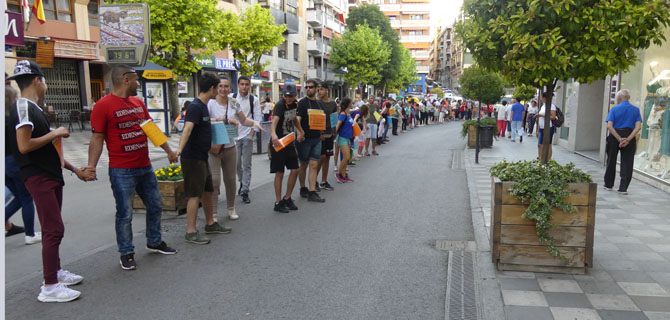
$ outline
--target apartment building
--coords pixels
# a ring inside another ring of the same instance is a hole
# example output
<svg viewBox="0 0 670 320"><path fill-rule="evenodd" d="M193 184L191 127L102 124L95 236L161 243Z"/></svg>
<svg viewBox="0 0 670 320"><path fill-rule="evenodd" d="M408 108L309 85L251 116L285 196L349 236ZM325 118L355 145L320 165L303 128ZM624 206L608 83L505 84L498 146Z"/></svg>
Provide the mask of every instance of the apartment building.
<svg viewBox="0 0 670 320"><path fill-rule="evenodd" d="M431 5L430 0L376 0L368 1L378 5L385 16L389 18L392 28L399 33L401 42L405 47L409 49L416 62L416 70L420 80L416 83L410 86L409 90L416 92L426 92L426 78L429 74L430 70L430 58L431 40L430 15Z"/></svg>
<svg viewBox="0 0 670 320"><path fill-rule="evenodd" d="M451 27L442 27L438 29L435 37L431 43L430 58L431 69L429 78L434 82L433 86L451 88L450 81L451 81L450 74L451 66L450 64L452 52L452 34L453 32Z"/></svg>
<svg viewBox="0 0 670 320"><path fill-rule="evenodd" d="M464 46L462 40L456 37L453 38L451 46L451 56L449 66L450 68L449 73L450 77L446 88L458 91L460 90L460 85L458 81L463 72L463 70L467 68L474 62L471 54ZM456 19L454 25L460 21L465 19L464 13L462 11Z"/></svg>

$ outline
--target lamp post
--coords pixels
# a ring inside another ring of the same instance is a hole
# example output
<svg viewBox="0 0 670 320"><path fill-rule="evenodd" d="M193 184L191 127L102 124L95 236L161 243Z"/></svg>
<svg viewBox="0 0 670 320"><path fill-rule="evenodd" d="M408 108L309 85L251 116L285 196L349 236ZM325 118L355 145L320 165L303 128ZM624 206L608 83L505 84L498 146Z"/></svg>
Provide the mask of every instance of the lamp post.
<svg viewBox="0 0 670 320"><path fill-rule="evenodd" d="M476 136L476 149L475 164L479 164L480 141L480 130L481 110L481 101L478 101L479 105L477 111L478 115L477 119Z"/></svg>

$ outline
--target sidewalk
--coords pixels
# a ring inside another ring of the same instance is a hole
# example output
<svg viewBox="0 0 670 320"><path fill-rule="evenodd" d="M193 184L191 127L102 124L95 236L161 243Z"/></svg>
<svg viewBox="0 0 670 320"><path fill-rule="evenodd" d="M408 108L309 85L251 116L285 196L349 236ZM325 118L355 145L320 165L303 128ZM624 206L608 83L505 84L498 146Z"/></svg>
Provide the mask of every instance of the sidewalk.
<svg viewBox="0 0 670 320"><path fill-rule="evenodd" d="M594 252L594 267L587 269L587 275L568 275L526 272L489 272L497 278L499 294L496 289L483 295L494 303L503 301L505 317L510 320L517 319L539 320L544 319L626 319L670 319L670 209L670 197L667 193L634 179L626 196L598 187ZM468 177L475 230L480 253L479 265L490 270L495 269L491 262L488 242L490 238L491 188L490 167L504 159L510 161L531 160L537 157L537 137L525 137L522 144L503 138L494 141L493 148L482 150L479 155L480 164L474 164L475 149L465 150L465 161ZM558 146L553 146L553 159L563 164L571 162L592 175L594 181L601 187L605 168L599 163L576 154ZM620 181L617 173L616 187Z"/></svg>

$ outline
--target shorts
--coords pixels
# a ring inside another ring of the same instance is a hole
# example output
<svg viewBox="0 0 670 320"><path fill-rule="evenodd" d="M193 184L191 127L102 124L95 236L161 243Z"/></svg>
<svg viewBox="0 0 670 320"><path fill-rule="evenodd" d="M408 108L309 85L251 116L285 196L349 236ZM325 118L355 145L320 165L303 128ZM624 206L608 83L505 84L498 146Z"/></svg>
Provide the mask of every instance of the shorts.
<svg viewBox="0 0 670 320"><path fill-rule="evenodd" d="M376 139L377 137L377 130L378 128L377 124L367 124L368 128L366 135L366 138L369 139Z"/></svg>
<svg viewBox="0 0 670 320"><path fill-rule="evenodd" d="M341 147L344 146L350 146L351 144L351 139L342 137L338 135L337 138L337 145Z"/></svg>
<svg viewBox="0 0 670 320"><path fill-rule="evenodd" d="M540 135L539 133L538 141L538 145L542 145L543 143L543 139L544 129L539 129ZM555 127L551 127L550 130L550 144L552 143L554 134L555 132Z"/></svg>
<svg viewBox="0 0 670 320"><path fill-rule="evenodd" d="M284 172L285 168L290 170L294 170L299 168L298 157L296 149L295 144L291 144L277 152L271 147L270 151L272 155L270 162L270 173Z"/></svg>
<svg viewBox="0 0 670 320"><path fill-rule="evenodd" d="M196 159L189 159L181 158L181 162L184 179L184 187L186 198L201 197L206 192L213 192L212 175L208 163L208 161Z"/></svg>
<svg viewBox="0 0 670 320"><path fill-rule="evenodd" d="M326 137L321 143L321 155L331 156L335 153L333 152L334 146L334 139L331 135L331 137Z"/></svg>
<svg viewBox="0 0 670 320"><path fill-rule="evenodd" d="M320 161L321 149L321 142L322 142L320 138L307 138L302 142L297 143L298 157L301 163L306 163L310 161Z"/></svg>

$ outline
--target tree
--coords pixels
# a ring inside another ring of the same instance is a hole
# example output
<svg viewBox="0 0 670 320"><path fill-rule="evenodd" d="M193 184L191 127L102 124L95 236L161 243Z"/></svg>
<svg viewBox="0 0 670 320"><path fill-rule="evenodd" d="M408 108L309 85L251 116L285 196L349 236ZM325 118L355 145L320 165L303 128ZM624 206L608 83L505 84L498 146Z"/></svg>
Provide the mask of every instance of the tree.
<svg viewBox="0 0 670 320"><path fill-rule="evenodd" d="M440 88L439 88L435 87L437 88L432 88L430 91L431 94L433 94L437 95L438 98L441 99L444 97L444 91Z"/></svg>
<svg viewBox="0 0 670 320"><path fill-rule="evenodd" d="M495 103L505 94L502 77L498 74L487 70L477 65L474 65L464 70L459 82L461 85L461 92L463 97L474 100L479 102L477 122L477 129L480 125L481 115L481 104L483 103L487 105ZM476 153L475 162L478 163L478 158L480 147L480 131L478 128L476 140Z"/></svg>
<svg viewBox="0 0 670 320"><path fill-rule="evenodd" d="M402 63L402 59L404 46L400 43L399 39L398 32L392 29L389 20L380 9L377 5L366 5L353 8L349 13L346 21L348 29L355 30L362 25L367 25L372 28L378 28L381 35L387 46L390 50L390 57L383 63L381 85L397 85L401 71L399 70Z"/></svg>
<svg viewBox="0 0 670 320"><path fill-rule="evenodd" d="M248 8L238 16L230 12L225 12L225 18L220 21L217 28L221 40L220 47L225 48L228 41L234 58L240 62L237 69L240 74L249 76L263 71L267 64L261 64L260 60L263 54L270 52L273 48L283 43L285 40L282 34L286 29L286 25L276 25L270 11L257 4Z"/></svg>
<svg viewBox="0 0 670 320"><path fill-rule="evenodd" d="M522 84L520 85L515 86L513 96L516 98L520 98L525 101L529 100L536 96L538 90L534 87L529 85Z"/></svg>
<svg viewBox="0 0 670 320"><path fill-rule="evenodd" d="M228 39L216 33L219 24L226 18L221 11L216 8L217 0L173 0L169 1L155 0L120 0L116 3L146 3L150 6L151 34L150 60L159 65L171 69L175 77L171 83L171 89L169 93L171 114L174 119L180 112L176 76L187 76L199 70L200 66L196 59L210 54L215 50L225 48Z"/></svg>
<svg viewBox="0 0 670 320"><path fill-rule="evenodd" d="M390 50L385 44L377 29L373 29L365 24L360 26L355 30L347 30L343 35L342 39L334 38L332 42L331 62L338 68L347 68L348 72L344 75L345 81L352 85L365 84L378 84L382 77L381 73L385 63L388 59L390 54Z"/></svg>
<svg viewBox="0 0 670 320"><path fill-rule="evenodd" d="M416 82L418 79L416 71L416 64L415 60L411 55L410 51L406 47L401 47L400 63L398 66L398 73L396 78L392 80L387 82L386 86L387 90L392 89L398 90L407 88L410 85Z"/></svg>
<svg viewBox="0 0 670 320"><path fill-rule="evenodd" d="M492 1L464 0L463 9L467 18L456 26L457 33L478 64L490 70L498 72L518 85L525 84L553 93L558 81L574 80L583 83L589 83L627 69L637 61L636 50L647 48L653 43L659 45L665 40L661 29L670 25L670 3L665 0L634 1L626 0L526 0ZM550 117L545 117L544 152L541 158L544 163L548 162ZM551 96L546 103L551 106Z"/></svg>

